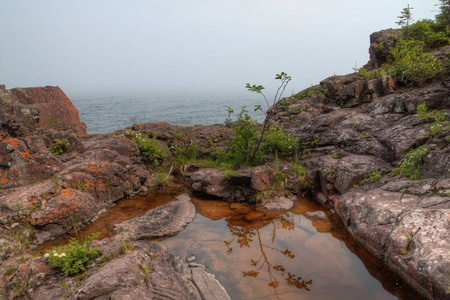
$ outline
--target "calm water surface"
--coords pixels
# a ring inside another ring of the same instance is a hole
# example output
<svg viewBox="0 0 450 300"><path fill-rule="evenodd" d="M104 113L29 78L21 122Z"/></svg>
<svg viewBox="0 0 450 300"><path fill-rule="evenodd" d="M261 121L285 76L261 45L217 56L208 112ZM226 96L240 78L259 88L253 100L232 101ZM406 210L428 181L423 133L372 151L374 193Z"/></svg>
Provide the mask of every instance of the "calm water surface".
<svg viewBox="0 0 450 300"><path fill-rule="evenodd" d="M294 208L289 213L258 212L251 206L243 204L234 204L218 201L196 199L192 200L198 209L195 220L176 236L162 241L166 246L183 258L196 257L195 263L204 264L226 288L232 299L396 299L421 299L418 295L410 294L410 289L399 282L382 267L379 262L355 243L347 233L339 229L330 221L304 216L304 212L320 210L318 206L310 200L303 198L297 201ZM353 252L363 258L371 273L367 269L364 263ZM370 274L376 275L379 281Z"/></svg>
<svg viewBox="0 0 450 300"><path fill-rule="evenodd" d="M263 121L264 115L259 112L254 112L254 105L262 105L264 100L256 95L250 93L244 94L229 95L213 94L200 94L148 95L120 95L114 96L106 95L74 96L70 97L74 104L80 112L80 119L86 123L88 133L110 133L116 130L125 128L137 123L160 122L167 122L175 125L190 126L198 124L210 125L211 124L223 124L227 116L227 108L230 107L239 113L241 106L246 106L251 116L259 121Z"/></svg>

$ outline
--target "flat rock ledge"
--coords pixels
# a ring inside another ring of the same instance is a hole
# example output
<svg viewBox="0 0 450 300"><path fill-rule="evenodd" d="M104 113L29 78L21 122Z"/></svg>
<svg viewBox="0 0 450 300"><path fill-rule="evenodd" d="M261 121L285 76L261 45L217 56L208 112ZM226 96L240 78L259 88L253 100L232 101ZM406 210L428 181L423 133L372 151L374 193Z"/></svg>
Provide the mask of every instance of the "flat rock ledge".
<svg viewBox="0 0 450 300"><path fill-rule="evenodd" d="M195 207L191 202L191 197L187 194L183 194L179 196L172 202L149 211L144 215L114 226L114 232L125 234L134 239L144 239L175 235L179 232L188 224L193 221L195 214Z"/></svg>

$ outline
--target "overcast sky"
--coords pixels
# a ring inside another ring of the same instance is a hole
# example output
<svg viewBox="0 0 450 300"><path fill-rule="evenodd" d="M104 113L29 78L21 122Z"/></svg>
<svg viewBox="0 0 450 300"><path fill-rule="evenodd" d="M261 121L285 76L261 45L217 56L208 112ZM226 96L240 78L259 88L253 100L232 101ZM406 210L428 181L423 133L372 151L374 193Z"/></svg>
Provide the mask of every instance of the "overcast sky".
<svg viewBox="0 0 450 300"><path fill-rule="evenodd" d="M70 95L81 95L91 93L153 93L212 92L229 93L245 91L244 86L246 82L273 87L275 74L284 71L292 76L289 92L296 92L334 74L347 74L356 66L361 67L368 61L369 34L378 30L397 27L396 22L401 9L411 4L414 19L435 18L438 0L199 0L75 0L0 0L0 83L5 83L7 88L34 86L57 85Z"/></svg>

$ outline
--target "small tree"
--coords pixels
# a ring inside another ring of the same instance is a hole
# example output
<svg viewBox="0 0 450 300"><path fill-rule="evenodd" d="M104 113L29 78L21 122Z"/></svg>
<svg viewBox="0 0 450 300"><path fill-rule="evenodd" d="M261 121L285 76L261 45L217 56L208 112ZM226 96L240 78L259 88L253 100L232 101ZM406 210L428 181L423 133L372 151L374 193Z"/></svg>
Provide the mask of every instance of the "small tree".
<svg viewBox="0 0 450 300"><path fill-rule="evenodd" d="M412 18L412 13L411 11L413 8L409 6L409 3L406 8L403 9L400 16L398 16L399 21L395 23L402 27L407 26L405 27L409 26L413 19Z"/></svg>
<svg viewBox="0 0 450 300"><path fill-rule="evenodd" d="M271 106L267 98L263 92L265 88L261 85L251 85L247 82L246 87L248 91L257 93L262 95L265 101L267 106L267 110L262 109L262 106L260 105L255 106L255 111L259 110L264 113L266 117L263 123L263 128L259 139L251 157L249 162L253 162L259 149L265 133L268 128L269 117L267 113ZM279 73L281 74L276 74L275 79L281 81L273 100L272 106L276 104L281 99L286 87L291 80L291 76L289 76L284 72Z"/></svg>
<svg viewBox="0 0 450 300"><path fill-rule="evenodd" d="M436 14L436 23L441 27L444 29L450 27L450 0L440 0L440 4L438 4L439 6L440 12L437 16Z"/></svg>

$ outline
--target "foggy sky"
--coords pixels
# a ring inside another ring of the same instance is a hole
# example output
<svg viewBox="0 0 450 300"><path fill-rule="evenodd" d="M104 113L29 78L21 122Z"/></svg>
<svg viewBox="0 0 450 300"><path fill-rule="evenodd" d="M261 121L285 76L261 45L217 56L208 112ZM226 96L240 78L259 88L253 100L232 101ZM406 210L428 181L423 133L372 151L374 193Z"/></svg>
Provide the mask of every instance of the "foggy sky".
<svg viewBox="0 0 450 300"><path fill-rule="evenodd" d="M329 76L350 73L355 66L361 67L368 62L369 34L378 30L398 27L395 23L401 10L409 3L413 10L413 19L435 18L438 0L252 0L127 0L76 0L0 0L0 83L5 83L7 88L32 86L59 85L67 94L147 92L163 93L202 92L231 93L245 91L244 83L261 84L269 89L274 87L274 75L282 70L293 77L287 93L297 92Z"/></svg>

